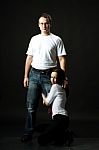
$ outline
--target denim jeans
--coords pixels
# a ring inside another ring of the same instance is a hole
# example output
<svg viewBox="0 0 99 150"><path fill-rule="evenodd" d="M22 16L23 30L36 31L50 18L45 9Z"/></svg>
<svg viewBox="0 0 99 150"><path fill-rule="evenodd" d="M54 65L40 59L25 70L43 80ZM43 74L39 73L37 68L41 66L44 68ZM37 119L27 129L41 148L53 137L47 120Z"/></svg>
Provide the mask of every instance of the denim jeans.
<svg viewBox="0 0 99 150"><path fill-rule="evenodd" d="M52 73L45 73L47 74L40 72L36 71L35 69L31 68L29 75L29 84L27 94L27 105L26 103L27 109L26 123L25 126L25 134L32 134L34 130L35 126L36 118L36 114L38 107L39 102L41 95L41 93L44 93L46 96L48 92L49 93L51 87L50 74Z"/></svg>

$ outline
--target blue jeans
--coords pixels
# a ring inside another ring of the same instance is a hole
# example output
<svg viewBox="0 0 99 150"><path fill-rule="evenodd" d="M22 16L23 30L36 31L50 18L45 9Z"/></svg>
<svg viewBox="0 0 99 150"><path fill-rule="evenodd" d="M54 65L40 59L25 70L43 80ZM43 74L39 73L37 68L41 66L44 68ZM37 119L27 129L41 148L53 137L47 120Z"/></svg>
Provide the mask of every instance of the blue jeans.
<svg viewBox="0 0 99 150"><path fill-rule="evenodd" d="M38 71L32 68L31 69L29 75L29 85L27 93L27 114L26 119L25 130L25 134L32 134L34 130L35 126L36 118L36 114L39 102L41 95L41 93L44 93L46 96L48 92L49 93L51 86L50 76L51 72L45 73L47 74Z"/></svg>

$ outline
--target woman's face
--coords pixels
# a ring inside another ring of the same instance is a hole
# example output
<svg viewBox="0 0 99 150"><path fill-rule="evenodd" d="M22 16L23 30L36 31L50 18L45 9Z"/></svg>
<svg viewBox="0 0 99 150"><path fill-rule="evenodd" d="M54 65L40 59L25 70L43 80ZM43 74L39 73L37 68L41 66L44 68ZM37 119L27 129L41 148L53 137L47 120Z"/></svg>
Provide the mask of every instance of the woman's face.
<svg viewBox="0 0 99 150"><path fill-rule="evenodd" d="M57 82L57 76L58 78L57 72L52 72L51 75L51 83L54 84Z"/></svg>

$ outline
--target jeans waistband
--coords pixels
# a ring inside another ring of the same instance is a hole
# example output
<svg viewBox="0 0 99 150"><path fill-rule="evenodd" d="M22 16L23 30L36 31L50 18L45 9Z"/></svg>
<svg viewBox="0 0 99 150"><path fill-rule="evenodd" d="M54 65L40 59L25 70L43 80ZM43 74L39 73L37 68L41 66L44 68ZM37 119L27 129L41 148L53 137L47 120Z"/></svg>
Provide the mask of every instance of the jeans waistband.
<svg viewBox="0 0 99 150"><path fill-rule="evenodd" d="M50 74L53 70L53 69L57 68L56 67L48 69L43 70L37 69L32 67L33 70L39 73L44 74Z"/></svg>

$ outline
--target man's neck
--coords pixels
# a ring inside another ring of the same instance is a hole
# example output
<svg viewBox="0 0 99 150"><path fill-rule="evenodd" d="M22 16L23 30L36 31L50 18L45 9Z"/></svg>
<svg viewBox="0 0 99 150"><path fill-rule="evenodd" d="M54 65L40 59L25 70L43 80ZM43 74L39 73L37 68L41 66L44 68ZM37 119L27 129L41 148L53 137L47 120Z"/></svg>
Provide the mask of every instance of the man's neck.
<svg viewBox="0 0 99 150"><path fill-rule="evenodd" d="M50 31L49 33L43 33L45 32L41 33L41 35L46 36L50 35Z"/></svg>

